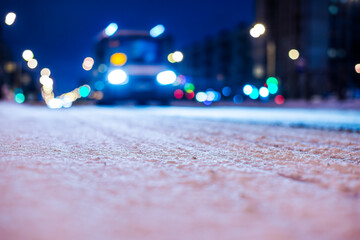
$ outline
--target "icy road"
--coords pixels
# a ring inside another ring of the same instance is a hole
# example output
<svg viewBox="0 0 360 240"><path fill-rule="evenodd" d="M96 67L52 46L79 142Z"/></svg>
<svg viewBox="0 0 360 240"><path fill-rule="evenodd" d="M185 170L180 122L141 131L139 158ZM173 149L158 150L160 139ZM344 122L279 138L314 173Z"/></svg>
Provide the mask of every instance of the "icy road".
<svg viewBox="0 0 360 240"><path fill-rule="evenodd" d="M160 108L156 107L142 108L125 107L103 108L88 106L59 110L50 110L40 106L31 106L0 103L0 240L20 240L35 239L39 240L82 239L92 240L115 239L196 240L269 239L283 240L296 239L360 239L360 154L359 113L355 111L323 112L290 110L286 118L282 110L234 108ZM335 129L345 129L350 131L339 131Z"/></svg>

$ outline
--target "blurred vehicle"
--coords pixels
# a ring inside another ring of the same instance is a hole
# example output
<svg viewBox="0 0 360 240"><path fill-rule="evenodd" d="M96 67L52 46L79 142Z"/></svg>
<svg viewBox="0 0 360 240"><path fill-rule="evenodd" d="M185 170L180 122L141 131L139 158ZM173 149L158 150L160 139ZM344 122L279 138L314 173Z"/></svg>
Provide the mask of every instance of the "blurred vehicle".
<svg viewBox="0 0 360 240"><path fill-rule="evenodd" d="M135 100L139 104L145 104L150 100L156 100L163 104L168 104L173 97L175 89L173 85L177 78L176 73L171 69L167 60L167 54L169 53L171 45L171 39L163 36L152 36L150 31L126 30L120 30L110 36L103 34L97 42L95 48L95 55L93 73L93 80L92 82L94 89L102 92L102 98L98 100L98 104L112 104L119 100Z"/></svg>

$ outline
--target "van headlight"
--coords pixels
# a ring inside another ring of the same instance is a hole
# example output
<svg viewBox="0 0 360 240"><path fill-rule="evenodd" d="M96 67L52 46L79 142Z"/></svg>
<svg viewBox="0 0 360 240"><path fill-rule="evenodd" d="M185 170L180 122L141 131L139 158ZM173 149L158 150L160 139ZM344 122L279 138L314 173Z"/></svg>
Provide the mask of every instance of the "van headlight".
<svg viewBox="0 0 360 240"><path fill-rule="evenodd" d="M117 69L112 71L108 74L107 78L109 82L110 83L116 85L123 85L127 83L128 81L128 77L126 73L122 70L121 69Z"/></svg>
<svg viewBox="0 0 360 240"><path fill-rule="evenodd" d="M158 83L162 85L166 85L171 84L175 82L177 77L175 73L173 71L167 70L169 71L164 71L159 73L156 78Z"/></svg>

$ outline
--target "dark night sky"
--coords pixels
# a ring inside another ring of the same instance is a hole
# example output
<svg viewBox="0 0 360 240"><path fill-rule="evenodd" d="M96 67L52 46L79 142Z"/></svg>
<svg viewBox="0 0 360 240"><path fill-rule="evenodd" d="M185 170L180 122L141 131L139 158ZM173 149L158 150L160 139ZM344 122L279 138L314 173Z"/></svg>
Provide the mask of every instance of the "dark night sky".
<svg viewBox="0 0 360 240"><path fill-rule="evenodd" d="M169 1L159 0L148 1L144 0L131 1L111 0L96 1L92 0L85 1L67 0L56 1L32 0L6 0L0 2L0 12L3 17L10 11L17 13L17 20L13 26L5 26L3 30L3 37L13 50L14 59L20 60L22 51L26 49L32 49L39 64L39 68L48 67L52 70L52 76L55 81L55 92L59 94L77 87L79 78L87 74L81 67L84 58L92 55L92 48L94 36L112 22L116 22L121 28L149 29L158 24L163 24L166 28L166 32L173 35L175 39L175 46L180 50L182 46L203 38L208 35L213 35L222 29L230 29L236 26L240 21L252 22L254 17L253 0L219 0L215 1L203 0L173 0Z"/></svg>

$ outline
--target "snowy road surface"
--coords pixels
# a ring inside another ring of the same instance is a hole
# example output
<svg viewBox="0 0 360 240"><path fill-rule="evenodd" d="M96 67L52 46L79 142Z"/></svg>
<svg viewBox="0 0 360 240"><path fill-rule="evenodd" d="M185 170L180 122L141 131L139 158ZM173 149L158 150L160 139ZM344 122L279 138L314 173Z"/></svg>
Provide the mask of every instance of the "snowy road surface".
<svg viewBox="0 0 360 240"><path fill-rule="evenodd" d="M177 107L175 108L151 108L147 109L150 114L154 114L162 116L185 117L189 118L206 119L218 120L257 124L267 124L300 127L305 127L327 129L343 130L360 131L360 110L354 110L322 109L280 108L248 107L217 107L213 108L185 107Z"/></svg>
<svg viewBox="0 0 360 240"><path fill-rule="evenodd" d="M274 125L248 124L243 121L226 121L226 113L220 118L210 111L213 117L196 117L202 110L192 111L192 117L185 117L183 108L123 108L98 108L93 106L79 107L57 111L39 107L0 103L0 239L45 239L155 239L159 240L266 239L360 239L360 134L355 132L302 128Z"/></svg>

